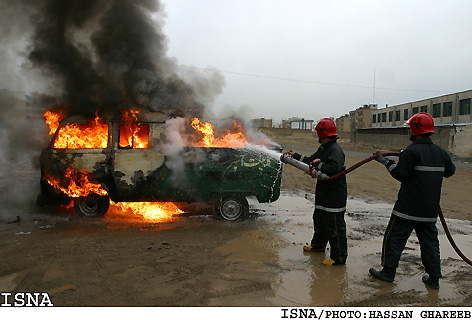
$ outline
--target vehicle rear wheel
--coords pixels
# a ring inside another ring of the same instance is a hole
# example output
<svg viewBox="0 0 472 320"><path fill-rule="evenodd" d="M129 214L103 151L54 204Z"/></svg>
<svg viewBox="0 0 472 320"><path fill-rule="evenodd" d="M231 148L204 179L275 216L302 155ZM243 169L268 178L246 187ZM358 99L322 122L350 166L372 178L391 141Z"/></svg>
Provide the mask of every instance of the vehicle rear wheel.
<svg viewBox="0 0 472 320"><path fill-rule="evenodd" d="M213 209L214 211L214 215L229 221L243 220L248 216L249 212L249 205L246 198L244 196L235 194L221 195L215 203Z"/></svg>
<svg viewBox="0 0 472 320"><path fill-rule="evenodd" d="M91 194L84 197L74 198L74 208L76 212L77 212L79 216L92 217L99 217L104 215L108 211L110 204L110 200L108 196L101 196L97 194Z"/></svg>

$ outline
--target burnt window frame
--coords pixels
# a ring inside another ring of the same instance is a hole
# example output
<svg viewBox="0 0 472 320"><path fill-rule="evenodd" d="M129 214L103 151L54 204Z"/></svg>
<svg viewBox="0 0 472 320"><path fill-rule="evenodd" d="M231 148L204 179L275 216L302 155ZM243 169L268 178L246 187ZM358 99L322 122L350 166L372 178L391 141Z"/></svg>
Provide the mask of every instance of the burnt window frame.
<svg viewBox="0 0 472 320"><path fill-rule="evenodd" d="M151 148L151 126L149 123L143 122L138 122L133 125L140 126L138 125L143 125L147 126L148 130L148 146L145 148L138 148L134 147L134 137L132 140L132 145L130 146L122 146L120 145L121 137L121 128L123 124L124 123L120 123L118 126L118 149L125 150L147 150Z"/></svg>

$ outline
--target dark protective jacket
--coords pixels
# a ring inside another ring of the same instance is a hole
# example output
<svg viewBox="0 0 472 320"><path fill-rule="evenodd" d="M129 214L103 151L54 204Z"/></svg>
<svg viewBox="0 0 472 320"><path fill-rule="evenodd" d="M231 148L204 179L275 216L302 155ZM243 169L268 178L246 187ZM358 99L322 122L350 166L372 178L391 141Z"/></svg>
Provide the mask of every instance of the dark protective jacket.
<svg viewBox="0 0 472 320"><path fill-rule="evenodd" d="M316 185L315 198L315 208L331 212L340 212L346 210L347 190L346 176L343 176L335 180L330 181L326 180L318 180ZM319 157L320 161L315 163L314 168L330 176L337 174L345 170L345 156L343 150L336 142L337 138L334 138L319 147L317 151L312 155L308 157L295 153L293 157L298 160L308 164Z"/></svg>
<svg viewBox="0 0 472 320"><path fill-rule="evenodd" d="M401 186L398 194L398 198L393 209L393 214L402 218L423 222L436 222L439 212L440 197L443 177L447 178L451 176L455 173L455 166L447 152L432 142L431 138L425 137L415 141L400 154L398 164L391 160L385 165L392 176L392 177L401 182Z"/></svg>

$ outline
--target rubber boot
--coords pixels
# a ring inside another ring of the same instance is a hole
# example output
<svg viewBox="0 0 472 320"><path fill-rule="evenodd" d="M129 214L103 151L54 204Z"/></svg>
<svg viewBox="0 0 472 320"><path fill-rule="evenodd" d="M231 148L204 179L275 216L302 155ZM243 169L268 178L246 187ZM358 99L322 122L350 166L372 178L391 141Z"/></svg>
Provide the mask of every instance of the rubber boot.
<svg viewBox="0 0 472 320"><path fill-rule="evenodd" d="M395 275L395 269L385 267L380 271L378 271L373 268L369 269L369 274L376 279L386 282L391 283L394 281Z"/></svg>
<svg viewBox="0 0 472 320"><path fill-rule="evenodd" d="M434 277L432 277L428 275L424 275L422 278L422 282L428 287L435 290L439 290L439 279Z"/></svg>

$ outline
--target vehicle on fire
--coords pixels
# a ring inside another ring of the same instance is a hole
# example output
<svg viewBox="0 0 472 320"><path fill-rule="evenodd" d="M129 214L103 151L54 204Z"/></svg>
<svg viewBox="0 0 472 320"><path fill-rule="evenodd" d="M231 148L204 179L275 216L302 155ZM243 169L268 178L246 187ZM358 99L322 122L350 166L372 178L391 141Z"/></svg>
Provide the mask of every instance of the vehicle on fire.
<svg viewBox="0 0 472 320"><path fill-rule="evenodd" d="M245 218L250 210L246 196L255 196L260 203L278 200L280 190L282 163L262 152L240 148L186 147L173 157L164 154L163 147L166 143L165 128L167 116L157 113L143 113L136 116L136 121L131 122L120 118L109 117L101 121L96 120L92 128L89 120L84 117L76 116L62 120L51 139L49 146L43 150L40 157L41 175L41 192L38 198L38 205L49 204L69 204L73 199L75 211L81 216L98 217L103 215L109 210L110 200L116 202L207 202L213 204L213 213L221 218L234 221ZM86 138L87 143L82 142L78 143L74 137ZM83 184L91 185L84 193ZM77 192L74 188L82 189Z"/></svg>

